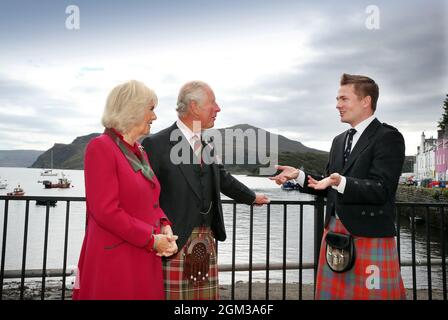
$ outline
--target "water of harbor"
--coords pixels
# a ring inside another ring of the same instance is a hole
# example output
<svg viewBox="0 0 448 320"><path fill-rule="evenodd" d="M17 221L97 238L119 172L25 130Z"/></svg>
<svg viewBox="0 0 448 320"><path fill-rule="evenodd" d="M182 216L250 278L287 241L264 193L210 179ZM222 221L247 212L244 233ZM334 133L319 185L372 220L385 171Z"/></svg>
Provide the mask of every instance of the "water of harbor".
<svg viewBox="0 0 448 320"><path fill-rule="evenodd" d="M287 226L286 251L283 250L284 218L284 205L272 205L270 215L270 263L282 263L285 253L287 262L299 263L300 213L299 206L288 204L286 218ZM9 186L7 190L0 190L0 194L5 194L19 183L29 196L84 196L84 187L83 170L66 170L62 171L72 180L72 189L44 189L41 183L40 169L14 168L0 168L0 177L8 180ZM10 201L7 234L5 265L6 270L21 270L24 233L25 201ZM30 208L26 263L26 269L41 269L43 264L45 218L46 208L31 202ZM63 265L63 258L66 202L59 202L56 207L50 209L47 268L61 269ZM71 202L70 207L67 265L73 268L77 263L84 234L85 214L85 202ZM245 205L237 205L236 230L236 264L249 264L250 244L249 240L250 222L250 207ZM253 250L252 255L253 263L264 263L267 255L267 206L253 208ZM312 196L301 194L296 191L283 191L271 181L266 178L239 176L235 176L255 191L267 194L271 200L313 200ZM303 215L303 263L313 262L314 228L314 209L310 206L304 206ZM219 264L232 264L233 212L233 205L225 204L224 211L227 234L227 241L219 243ZM411 234L407 218L401 218L401 260L411 260ZM426 226L418 226L416 233L416 258L426 261L427 254L426 243ZM441 258L440 229L431 229L430 253L432 258ZM432 266L432 288L442 289L441 267ZM427 271L425 267L417 267L417 288L427 288ZM287 270L286 275L286 283L299 282L299 270ZM412 287L411 267L403 267L402 272L406 287ZM280 282L284 279L282 271L270 271L269 278L272 283ZM264 282L266 278L266 271L253 271L252 281ZM313 283L313 270L303 270L303 283ZM0 201L0 242L3 238L3 223L4 201ZM223 285L231 282L231 272L220 272L220 281ZM248 282L249 272L236 272L236 281Z"/></svg>

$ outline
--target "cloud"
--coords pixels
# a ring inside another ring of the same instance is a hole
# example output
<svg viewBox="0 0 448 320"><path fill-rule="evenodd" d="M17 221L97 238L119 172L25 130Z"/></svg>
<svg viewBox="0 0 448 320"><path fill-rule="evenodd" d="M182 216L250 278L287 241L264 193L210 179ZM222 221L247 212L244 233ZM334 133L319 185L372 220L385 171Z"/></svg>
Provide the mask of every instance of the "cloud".
<svg viewBox="0 0 448 320"><path fill-rule="evenodd" d="M203 8L198 2L173 6L160 2L148 4L141 1L123 9L121 2L99 6L91 2L80 1L81 15L81 31L76 33L64 30L62 18L59 30L56 22L64 5L53 7L47 1L48 29L39 23L39 32L46 42L38 45L29 30L21 21L35 23L31 9L25 11L26 19L8 19L0 23L11 27L11 35L2 34L4 49L0 54L5 65L0 76L0 130L17 134L22 130L35 133L24 138L30 145L36 136L54 142L72 141L74 137L100 130L99 121L107 94L114 85L132 78L142 80L159 95L158 118L153 127L155 132L171 124L176 119L175 106L179 88L186 81L198 78L210 83L222 108L216 124L219 128L248 122L260 128L276 130L311 147L329 150L332 138L347 127L339 122L335 100L340 75L344 72L369 75L380 84L380 98L377 113L379 119L398 127L405 135L409 155L415 151L421 131L435 130L442 111L441 106L447 89L447 6L442 2L401 1L393 2L377 0L376 4L380 10L380 30L370 30L365 27L367 1L323 1L318 3L293 1L263 2L214 2ZM185 23L186 12L195 17L194 23ZM0 140L0 149L12 143ZM141 18L151 12L151 20Z"/></svg>
<svg viewBox="0 0 448 320"><path fill-rule="evenodd" d="M35 85L15 80L0 74L0 129L3 136L8 138L8 145L20 144L25 145L31 144L30 142L35 140L36 135L44 135L51 139L47 142L42 140L40 144L51 145L54 143L69 140L69 136L76 132L74 126L69 123L76 123L76 119L84 117L78 110L77 105L70 101L55 97L53 93L40 88ZM20 136L21 142L16 137Z"/></svg>
<svg viewBox="0 0 448 320"><path fill-rule="evenodd" d="M339 78L342 73L365 74L376 80L380 87L380 97L377 114L380 120L390 123L406 133L435 129L441 114L441 106L446 92L446 31L444 24L443 4L431 7L413 6L405 7L383 6L384 19L380 30L367 30L362 16L352 18L352 11L341 14L336 22L330 15L322 19L322 29L317 30L311 35L309 45L316 54L312 60L304 65L292 66L289 73L276 74L258 81L250 87L241 89L237 98L233 97L227 110L233 117L226 122L235 121L234 116L239 108L250 111L253 124L264 128L276 127L286 131L296 132L295 136L307 145L307 141L320 141L321 145L330 146L324 141L330 141L337 133L347 128L339 123L339 118L335 108ZM410 155L417 142L408 138L408 152ZM258 96L277 97L268 101L250 98Z"/></svg>

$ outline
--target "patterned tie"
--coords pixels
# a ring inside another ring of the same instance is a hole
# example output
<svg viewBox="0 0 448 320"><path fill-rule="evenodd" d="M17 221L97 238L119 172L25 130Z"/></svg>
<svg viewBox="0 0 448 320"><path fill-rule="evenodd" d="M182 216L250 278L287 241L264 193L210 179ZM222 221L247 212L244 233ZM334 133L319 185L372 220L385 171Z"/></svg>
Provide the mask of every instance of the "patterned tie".
<svg viewBox="0 0 448 320"><path fill-rule="evenodd" d="M348 136L348 140L344 153L344 166L347 161L349 157L351 150L353 139L354 134L357 132L356 130L352 128L352 129L349 130Z"/></svg>
<svg viewBox="0 0 448 320"><path fill-rule="evenodd" d="M200 137L197 135L195 135L191 138L193 142L194 142L193 147L195 155L201 160L201 167L202 165L202 145Z"/></svg>

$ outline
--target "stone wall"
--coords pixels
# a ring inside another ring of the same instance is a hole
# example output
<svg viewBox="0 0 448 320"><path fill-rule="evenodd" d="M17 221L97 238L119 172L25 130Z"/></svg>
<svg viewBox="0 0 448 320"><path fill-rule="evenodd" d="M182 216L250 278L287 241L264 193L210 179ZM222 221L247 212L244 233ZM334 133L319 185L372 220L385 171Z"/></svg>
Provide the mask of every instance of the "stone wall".
<svg viewBox="0 0 448 320"><path fill-rule="evenodd" d="M397 190L396 199L397 202L441 203L446 203L447 206L444 210L444 230L448 232L448 189L430 188L426 188L411 186L406 186L400 185ZM439 208L429 208L430 222L432 227L440 229L442 225L441 216L441 212ZM428 208L415 208L414 210L416 218L425 221L427 216ZM412 212L412 208L401 208L399 211L402 216L409 217Z"/></svg>

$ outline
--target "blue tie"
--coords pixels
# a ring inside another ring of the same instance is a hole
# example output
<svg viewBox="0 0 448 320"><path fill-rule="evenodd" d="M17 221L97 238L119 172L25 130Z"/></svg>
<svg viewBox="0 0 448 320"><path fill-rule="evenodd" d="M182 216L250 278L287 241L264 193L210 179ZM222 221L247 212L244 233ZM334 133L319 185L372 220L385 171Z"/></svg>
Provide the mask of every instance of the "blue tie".
<svg viewBox="0 0 448 320"><path fill-rule="evenodd" d="M344 166L347 161L349 157L351 150L353 139L353 137L356 132L356 130L352 128L352 129L349 130L348 135L348 139L346 147L344 153Z"/></svg>

